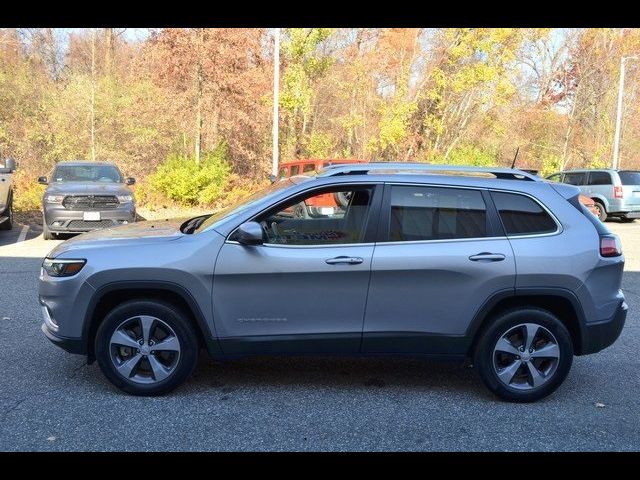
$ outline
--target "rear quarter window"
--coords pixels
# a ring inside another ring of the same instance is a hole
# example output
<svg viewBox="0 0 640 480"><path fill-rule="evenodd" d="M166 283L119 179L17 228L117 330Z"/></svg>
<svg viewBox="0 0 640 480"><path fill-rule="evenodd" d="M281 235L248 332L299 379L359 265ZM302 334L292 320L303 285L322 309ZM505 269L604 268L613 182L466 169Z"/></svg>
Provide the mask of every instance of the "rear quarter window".
<svg viewBox="0 0 640 480"><path fill-rule="evenodd" d="M546 210L537 202L528 196L512 193L498 192L492 191L491 195L506 232L508 236L528 235L539 234L552 233L556 231L558 227L556 223Z"/></svg>
<svg viewBox="0 0 640 480"><path fill-rule="evenodd" d="M620 171L618 172L622 185L640 185L640 171Z"/></svg>
<svg viewBox="0 0 640 480"><path fill-rule="evenodd" d="M612 181L611 176L608 172L601 172L591 171L589 175L588 185L612 185Z"/></svg>

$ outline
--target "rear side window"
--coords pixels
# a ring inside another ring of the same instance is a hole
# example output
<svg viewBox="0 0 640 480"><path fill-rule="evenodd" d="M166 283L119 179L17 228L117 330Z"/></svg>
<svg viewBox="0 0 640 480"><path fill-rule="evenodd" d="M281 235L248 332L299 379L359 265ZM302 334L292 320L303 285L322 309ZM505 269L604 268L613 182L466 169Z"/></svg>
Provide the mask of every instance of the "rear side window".
<svg viewBox="0 0 640 480"><path fill-rule="evenodd" d="M565 183L573 185L584 185L585 177L585 173L583 172L579 172L581 173L565 173L564 176L563 183Z"/></svg>
<svg viewBox="0 0 640 480"><path fill-rule="evenodd" d="M315 165L312 163L308 163L303 165L303 173L310 172L315 170Z"/></svg>
<svg viewBox="0 0 640 480"><path fill-rule="evenodd" d="M299 165L294 165L290 167L291 176L295 176L299 174Z"/></svg>
<svg viewBox="0 0 640 480"><path fill-rule="evenodd" d="M557 224L545 210L534 200L524 195L492 191L491 194L503 224L506 232L508 236L550 233L557 231Z"/></svg>
<svg viewBox="0 0 640 480"><path fill-rule="evenodd" d="M414 241L470 238L487 237L487 225L486 206L480 191L474 190L420 186L401 186L397 185L391 187L391 206L389 236L388 241Z"/></svg>
<svg viewBox="0 0 640 480"><path fill-rule="evenodd" d="M622 185L640 185L640 171L620 171L618 172Z"/></svg>
<svg viewBox="0 0 640 480"><path fill-rule="evenodd" d="M612 180L610 174L606 172L599 172L593 171L589 173L588 185L612 185Z"/></svg>

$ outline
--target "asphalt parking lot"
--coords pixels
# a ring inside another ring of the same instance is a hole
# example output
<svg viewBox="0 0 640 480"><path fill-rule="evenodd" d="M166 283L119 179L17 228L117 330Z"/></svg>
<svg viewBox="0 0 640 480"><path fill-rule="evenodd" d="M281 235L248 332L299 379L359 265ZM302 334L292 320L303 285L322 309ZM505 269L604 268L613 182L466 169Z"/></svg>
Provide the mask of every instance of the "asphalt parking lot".
<svg viewBox="0 0 640 480"><path fill-rule="evenodd" d="M44 241L38 226L18 226L0 236L0 451L139 450L485 450L545 451L639 450L640 442L640 220L630 224L610 222L606 225L621 236L627 261L623 285L631 309L621 336L613 346L592 356L576 357L569 377L553 396L534 404L507 404L487 393L473 369L466 365L429 362L413 358L253 358L214 364L203 355L192 379L173 394L159 398L138 398L124 395L109 384L96 365L86 366L84 358L68 354L49 343L40 330L41 319L37 298L37 279L42 259L59 241Z"/></svg>

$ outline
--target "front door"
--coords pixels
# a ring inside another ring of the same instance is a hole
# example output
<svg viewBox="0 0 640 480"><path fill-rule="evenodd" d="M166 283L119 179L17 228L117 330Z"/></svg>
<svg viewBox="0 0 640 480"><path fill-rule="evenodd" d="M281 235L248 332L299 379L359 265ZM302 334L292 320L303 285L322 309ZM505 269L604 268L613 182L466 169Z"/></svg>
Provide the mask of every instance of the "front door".
<svg viewBox="0 0 640 480"><path fill-rule="evenodd" d="M222 248L216 263L213 290L214 319L224 353L327 353L345 353L359 351L373 249L378 209L374 207L382 193L373 185L350 185L325 189L317 189L280 204L252 220L261 222L265 244L256 246L245 246L235 241L232 233Z"/></svg>
<svg viewBox="0 0 640 480"><path fill-rule="evenodd" d="M487 193L474 189L418 185L387 185L380 219L381 237L376 247L372 263L372 274L363 334L363 352L376 353L414 353L457 354L464 353L466 345L465 333L478 310L489 297L498 292L513 292L515 284L515 261L510 243L489 215L487 204L491 201Z"/></svg>

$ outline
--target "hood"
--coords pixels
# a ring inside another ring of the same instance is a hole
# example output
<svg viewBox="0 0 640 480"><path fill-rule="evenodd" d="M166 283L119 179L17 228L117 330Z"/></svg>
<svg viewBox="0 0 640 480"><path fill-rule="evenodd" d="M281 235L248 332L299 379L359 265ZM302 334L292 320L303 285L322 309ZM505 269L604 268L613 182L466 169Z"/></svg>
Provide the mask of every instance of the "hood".
<svg viewBox="0 0 640 480"><path fill-rule="evenodd" d="M46 190L46 194L59 195L65 194L74 195L130 195L132 194L131 190L125 184L121 183L93 182L55 182L49 184Z"/></svg>
<svg viewBox="0 0 640 480"><path fill-rule="evenodd" d="M91 231L72 238L60 244L49 253L48 258L54 258L65 252L73 250L84 249L102 248L110 246L121 246L151 244L176 240L186 235L180 231L180 227L188 218L173 219L137 222L127 225Z"/></svg>

